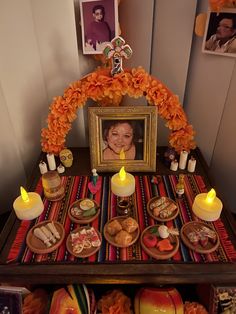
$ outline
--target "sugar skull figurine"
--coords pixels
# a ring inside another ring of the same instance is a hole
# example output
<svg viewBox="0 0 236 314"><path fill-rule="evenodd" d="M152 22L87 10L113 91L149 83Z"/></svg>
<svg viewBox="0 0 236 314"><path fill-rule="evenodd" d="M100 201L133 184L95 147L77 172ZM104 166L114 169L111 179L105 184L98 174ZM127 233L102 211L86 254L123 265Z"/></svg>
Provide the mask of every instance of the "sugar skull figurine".
<svg viewBox="0 0 236 314"><path fill-rule="evenodd" d="M63 149L59 154L60 160L62 164L66 167L71 167L73 162L73 156L72 152L68 149Z"/></svg>

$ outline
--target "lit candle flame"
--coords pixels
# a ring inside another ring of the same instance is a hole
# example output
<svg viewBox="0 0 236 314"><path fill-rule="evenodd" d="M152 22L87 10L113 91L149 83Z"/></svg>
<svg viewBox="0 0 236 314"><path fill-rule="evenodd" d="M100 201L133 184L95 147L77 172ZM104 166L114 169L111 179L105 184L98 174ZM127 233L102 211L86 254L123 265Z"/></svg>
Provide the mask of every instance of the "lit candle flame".
<svg viewBox="0 0 236 314"><path fill-rule="evenodd" d="M21 186L20 188L21 196L24 202L29 202L29 197L27 191Z"/></svg>
<svg viewBox="0 0 236 314"><path fill-rule="evenodd" d="M206 202L211 203L213 202L216 196L216 193L214 189L211 189L207 194L206 198Z"/></svg>
<svg viewBox="0 0 236 314"><path fill-rule="evenodd" d="M123 160L125 159L125 153L123 147L120 152L119 157L122 161Z"/></svg>
<svg viewBox="0 0 236 314"><path fill-rule="evenodd" d="M119 177L121 181L124 181L126 178L126 173L124 167L124 166L120 169L119 173Z"/></svg>

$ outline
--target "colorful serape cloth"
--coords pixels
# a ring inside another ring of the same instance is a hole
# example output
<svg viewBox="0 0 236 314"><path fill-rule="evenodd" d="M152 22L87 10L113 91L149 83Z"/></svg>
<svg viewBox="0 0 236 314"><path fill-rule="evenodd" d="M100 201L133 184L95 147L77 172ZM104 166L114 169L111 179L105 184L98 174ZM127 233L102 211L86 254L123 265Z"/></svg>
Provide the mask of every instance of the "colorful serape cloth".
<svg viewBox="0 0 236 314"><path fill-rule="evenodd" d="M17 232L8 255L7 262L30 263L102 263L129 262L135 262L150 261L154 263L158 263L158 261L148 256L142 249L139 240L134 244L127 248L117 248L111 245L103 238L100 250L95 254L85 259L77 258L70 254L66 248L66 239L72 230L79 226L72 222L68 215L68 210L71 204L75 201L82 198L91 197L87 184L93 179L88 176L65 176L61 178L66 192L65 196L61 201L53 202L47 200L44 196L41 179L39 181L35 190L41 195L45 208L43 213L36 219L32 221L22 221ZM135 176L136 186L135 192L132 197L134 205L130 215L138 221L141 233L147 227L158 223L148 215L147 208L147 204L150 199L155 196L166 196L172 199L178 203L180 209L180 213L174 220L167 222L167 226L181 229L182 225L190 221L199 219L192 213L192 204L196 195L203 192L207 192L203 177L199 175L185 175L184 183L185 185L185 193L182 199L176 199L175 187L179 177L175 175L147 176ZM199 254L187 248L181 240L178 252L169 260L173 263L188 262L204 263L219 262L232 262L236 261L236 251L229 237L226 229L220 218L216 221L206 223L218 233L220 240L220 244L217 250L212 253L206 254ZM31 227L40 222L48 219L60 222L65 227L65 240L59 248L51 253L47 254L35 254L30 251L25 242L26 236ZM110 191L110 183L111 177L107 176L100 176L101 184L101 188L94 196L95 201L100 204L101 212L99 217L90 224L99 230L102 235L105 223L117 215L116 209L117 201L117 197Z"/></svg>

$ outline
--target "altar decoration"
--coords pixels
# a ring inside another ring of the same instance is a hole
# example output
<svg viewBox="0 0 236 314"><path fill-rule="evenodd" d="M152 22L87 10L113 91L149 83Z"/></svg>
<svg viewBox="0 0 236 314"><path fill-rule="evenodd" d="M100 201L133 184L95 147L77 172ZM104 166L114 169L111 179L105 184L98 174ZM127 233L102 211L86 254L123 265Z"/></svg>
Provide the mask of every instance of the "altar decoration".
<svg viewBox="0 0 236 314"><path fill-rule="evenodd" d="M42 161L40 161L39 166L40 173L43 174L47 172L48 171L46 162Z"/></svg>
<svg viewBox="0 0 236 314"><path fill-rule="evenodd" d="M135 180L133 175L129 173L126 172L124 167L122 167L119 172L112 176L111 181L111 190L114 194L118 196L123 197L129 196L133 194L135 190Z"/></svg>
<svg viewBox="0 0 236 314"><path fill-rule="evenodd" d="M88 187L90 191L92 194L93 195L97 193L101 188L101 180L97 173L97 171L94 167L94 169L92 169L92 179L90 183L89 181Z"/></svg>
<svg viewBox="0 0 236 314"><path fill-rule="evenodd" d="M216 198L216 193L214 189L212 189L207 193L201 193L196 196L194 200L193 207L192 209L195 215L203 220L208 221L214 221L218 219L219 219L222 209L223 205L221 201L217 196Z"/></svg>
<svg viewBox="0 0 236 314"><path fill-rule="evenodd" d="M22 313L26 314L31 314L35 313L39 314L43 314L47 313L48 303L50 299L49 293L45 290L40 288L38 288L33 291L33 292L30 293L24 298L23 303L22 305L23 309Z"/></svg>
<svg viewBox="0 0 236 314"><path fill-rule="evenodd" d="M51 263L56 265L60 263L71 264L81 264L81 259L74 257L69 253L63 244L52 253L46 254L33 254L26 244L26 236L30 229L40 221L51 219L60 223L64 226L66 238L76 225L70 218L68 214L72 204L78 199L82 199L90 197L90 192L87 187L92 176L61 176L62 183L67 192L63 200L56 202L48 201L44 196L41 177L35 189L42 197L45 209L36 221L22 221L15 233L15 237L12 241L7 259L7 263L18 262L22 264L38 264L46 262ZM136 187L133 195L131 196L133 204L135 204L130 213L130 217L134 218L138 222L141 234L146 227L155 225L155 220L148 216L147 205L149 199L158 196L170 197L175 201L175 187L179 177L175 175L161 175L155 176L159 180L157 185L153 179L154 176L142 176L136 175L135 180ZM216 262L236 262L236 251L231 240L224 222L220 217L217 221L206 223L219 235L220 243L218 249L214 252L204 255L194 251L185 246L181 245L176 254L170 259L172 263L186 262L187 263L201 263L210 264ZM111 264L119 262L144 261L152 263L159 263L144 253L139 241L127 248L117 248L103 240L101 246L97 253L87 258L83 259L83 263L87 264L94 263L106 263ZM175 228L181 229L183 225L189 222L199 220L192 211L192 205L196 194L207 192L206 183L201 175L189 174L185 176L185 193L182 198L178 200L179 214L176 218L170 221L166 222L168 229ZM100 177L102 181L101 185L102 187L94 196L94 200L99 204L102 209L101 214L89 224L95 228L102 234L106 223L113 218L117 216L117 197L111 191L111 176L104 175Z"/></svg>
<svg viewBox="0 0 236 314"><path fill-rule="evenodd" d="M170 146L174 148L179 153L183 150L189 151L195 148L194 135L195 133L192 126L188 123L187 118L177 96L172 93L163 83L149 74L141 67L129 69L125 69L121 72L111 75L111 67L100 67L93 72L87 75L80 80L73 83L66 89L63 96L55 97L50 107L50 111L47 120L48 127L42 129L41 140L42 150L49 153L58 154L65 146L65 139L67 134L71 128L71 124L76 118L76 113L77 109L83 107L89 98L103 106L119 106L123 96L126 95L133 98L146 97L149 105L156 106L157 112L162 118L166 120L166 126L170 129L171 133L169 137Z"/></svg>
<svg viewBox="0 0 236 314"><path fill-rule="evenodd" d="M131 308L131 301L129 297L124 294L121 290L115 289L113 290L108 292L99 299L98 304L98 311L102 313L103 314L116 314L114 313L120 314L130 314L132 313Z"/></svg>
<svg viewBox="0 0 236 314"><path fill-rule="evenodd" d="M73 313L78 314L82 313L87 314L89 313L94 314L95 312L95 301L89 294L92 292L88 292L88 288L84 285L79 285L73 284L75 285L69 285L60 288L53 292L52 300L51 301L49 313L51 314L66 313Z"/></svg>
<svg viewBox="0 0 236 314"><path fill-rule="evenodd" d="M14 209L17 217L21 220L30 220L34 219L40 215L43 211L44 209L44 205L42 200L39 194L35 192L31 192L27 193L27 191L22 187L20 188L21 194L21 195L14 200L13 207Z"/></svg>
<svg viewBox="0 0 236 314"><path fill-rule="evenodd" d="M46 155L49 168L50 171L51 169L51 171L56 169L56 165L55 158L54 154L49 153Z"/></svg>
<svg viewBox="0 0 236 314"><path fill-rule="evenodd" d="M180 294L177 289L173 288L164 288L146 287L141 289L135 294L134 306L135 314L156 314L160 313L177 314L183 314L184 310L182 298Z"/></svg>
<svg viewBox="0 0 236 314"><path fill-rule="evenodd" d="M111 75L114 75L123 72L123 57L127 59L131 57L132 53L132 50L130 46L126 44L125 43L124 39L118 36L113 39L110 44L109 44L105 47L104 52L105 57L112 60L112 66Z"/></svg>
<svg viewBox="0 0 236 314"><path fill-rule="evenodd" d="M218 12L222 10L224 8L231 8L236 7L236 1L234 0L209 0L209 4L210 6L212 11L216 11Z"/></svg>
<svg viewBox="0 0 236 314"><path fill-rule="evenodd" d="M184 313L187 314L208 314L208 312L203 305L197 302L193 302L187 301L184 303Z"/></svg>
<svg viewBox="0 0 236 314"><path fill-rule="evenodd" d="M65 193L65 190L61 182L61 179L57 171L48 171L48 172L42 175L42 184L44 191L44 193L45 197L51 201L56 201L60 200L64 197Z"/></svg>
<svg viewBox="0 0 236 314"><path fill-rule="evenodd" d="M66 148L62 150L61 150L59 154L59 157L62 164L67 168L71 167L73 163L73 156L72 151Z"/></svg>
<svg viewBox="0 0 236 314"><path fill-rule="evenodd" d="M236 1L234 0L209 0L209 6L211 11L219 13L225 9L234 8L236 8ZM195 21L195 34L200 37L203 37L204 35L207 19L207 13L205 12L198 14Z"/></svg>

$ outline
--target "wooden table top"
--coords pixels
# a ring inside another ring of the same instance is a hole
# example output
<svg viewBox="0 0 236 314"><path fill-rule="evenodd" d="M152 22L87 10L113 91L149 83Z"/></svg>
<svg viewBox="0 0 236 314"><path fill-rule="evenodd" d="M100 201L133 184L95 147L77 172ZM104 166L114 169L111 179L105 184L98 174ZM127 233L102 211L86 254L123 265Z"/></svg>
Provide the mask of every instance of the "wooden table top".
<svg viewBox="0 0 236 314"><path fill-rule="evenodd" d="M178 263L174 263L167 261L159 261L158 263L142 262L132 262L125 263L117 263L81 264L58 264L54 265L40 264L8 264L4 263L0 264L0 274L1 282L16 284L61 284L69 283L106 284L158 284L209 283L232 284L236 282L236 267L235 263L186 263L182 262ZM71 148L74 157L73 166L67 169L63 175L90 175L91 171L88 148ZM7 255L15 235L20 222L16 217L13 210L0 236L0 255L2 261L6 260ZM192 154L197 160L197 165L195 173L204 176L205 182L210 188L215 183L210 181L208 173L208 168L198 148ZM234 245L236 244L236 226L231 214L227 210L223 210L221 217ZM157 174L174 174L163 164L163 157L166 147L158 147L157 152ZM42 153L28 182L27 187L28 190L34 190L40 176L38 165L39 161L47 159L45 153ZM176 173L187 173L184 169Z"/></svg>

